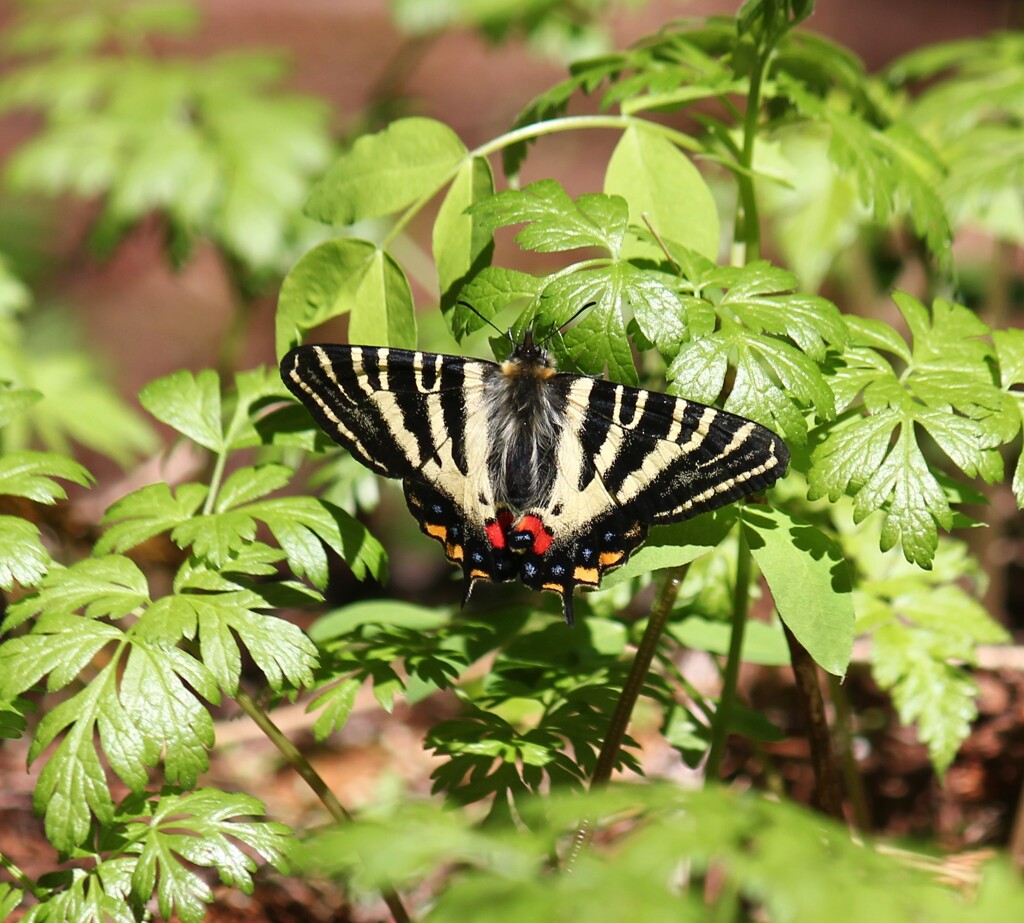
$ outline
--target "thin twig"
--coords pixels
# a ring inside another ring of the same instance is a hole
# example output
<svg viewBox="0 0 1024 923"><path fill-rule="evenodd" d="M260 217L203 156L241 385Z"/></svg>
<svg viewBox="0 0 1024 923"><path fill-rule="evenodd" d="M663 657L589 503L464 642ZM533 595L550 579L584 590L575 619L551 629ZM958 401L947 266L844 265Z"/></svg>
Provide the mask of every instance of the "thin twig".
<svg viewBox="0 0 1024 923"><path fill-rule="evenodd" d="M644 684L659 642L689 565L685 564L673 569L669 573L653 606L651 614L609 724L589 786L593 790L609 781L625 736L632 713ZM587 817L578 826L569 852L563 865L567 871L572 869L579 855L592 838L593 822Z"/></svg>
<svg viewBox="0 0 1024 923"><path fill-rule="evenodd" d="M235 694L234 698L242 709L263 731L267 737L282 754L291 766L309 786L334 819L340 823L351 821L351 816L307 759L284 733L277 727L264 709L246 692L240 688ZM409 923L410 918L397 892L388 888L382 890L382 896L390 911L395 923Z"/></svg>
<svg viewBox="0 0 1024 923"><path fill-rule="evenodd" d="M732 626L729 649L723 676L721 694L712 727L712 734L708 757L705 766L705 779L717 779L719 775L731 722L742 655L742 649L749 606L751 571L751 553L741 529L738 544L736 577L733 598Z"/></svg>
<svg viewBox="0 0 1024 923"><path fill-rule="evenodd" d="M813 659L788 627L783 623L784 633L789 647L799 709L807 730L812 765L816 783L815 798L816 806L828 815L840 820L844 820L842 789L839 772L832 746L831 733L825 713L824 701L818 681L817 667Z"/></svg>

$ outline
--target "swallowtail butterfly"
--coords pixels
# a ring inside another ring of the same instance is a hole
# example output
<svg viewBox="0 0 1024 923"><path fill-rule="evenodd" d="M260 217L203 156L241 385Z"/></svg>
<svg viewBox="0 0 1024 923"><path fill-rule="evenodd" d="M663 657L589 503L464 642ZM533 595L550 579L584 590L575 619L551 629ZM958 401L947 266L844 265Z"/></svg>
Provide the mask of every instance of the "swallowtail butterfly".
<svg viewBox="0 0 1024 923"><path fill-rule="evenodd" d="M780 437L753 421L691 401L584 376L557 372L545 349L528 331L504 363L415 351L364 346L308 345L293 349L281 360L282 379L326 433L372 472L403 481L407 505L424 533L442 543L447 558L464 570L466 599L477 580L506 581L518 578L529 587L561 595L566 622L573 624L573 589L598 587L604 574L623 564L645 539L650 525L681 521L769 487L785 473L790 454Z"/></svg>

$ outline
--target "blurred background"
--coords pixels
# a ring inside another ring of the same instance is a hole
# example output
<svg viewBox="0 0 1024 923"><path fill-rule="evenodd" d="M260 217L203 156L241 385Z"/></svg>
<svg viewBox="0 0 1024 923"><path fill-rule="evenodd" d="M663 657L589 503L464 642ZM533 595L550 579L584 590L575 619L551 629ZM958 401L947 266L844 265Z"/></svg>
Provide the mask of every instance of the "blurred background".
<svg viewBox="0 0 1024 923"><path fill-rule="evenodd" d="M105 505L134 486L171 475L159 452L168 436L142 414L135 395L143 384L177 369L240 369L274 361L274 312L280 280L299 256L328 232L300 217L307 189L349 140L403 115L427 115L449 124L470 148L502 134L531 99L564 77L569 60L627 45L674 19L736 13L739 2L490 0L201 0L136 4L103 0L3 0L0 4L0 377L38 386L47 393L47 408L4 435L8 443L72 448L99 481L75 508L76 523L86 539ZM980 677L982 726L936 799L928 760L911 735L894 732L875 769L888 832L902 835L934 823L956 846L984 841L993 829L1007 830L1006 805L1016 800L1024 743L1020 664ZM920 46L1021 26L1021 4L1004 0L822 0L807 27L853 50L871 73ZM346 727L346 755L324 754L320 770L346 803L355 804L378 783L382 767L401 763L406 777L423 786L431 763L421 747L421 731L436 715L381 725L358 716ZM1013 494L996 488L984 517L996 525L973 545L989 574L988 606L1010 629L1024 630L1024 570ZM600 190L616 133L574 132L548 138L531 149L521 182L554 176L574 195ZM430 222L417 219L394 251L412 278L424 347L455 348L439 322L430 256ZM962 279L987 272L998 250L1011 298L990 308L989 320L1013 326L1024 262L1019 247L967 232L955 244ZM885 291L823 276L813 281L845 311L893 319ZM449 570L426 538L408 565L396 560L395 593L410 592ZM311 801L289 775L279 790L259 793L278 812L299 825ZM30 830L29 780L11 755L4 756L5 796ZM924 296L930 288L919 266L907 265L887 283ZM996 779L983 768L996 746L1009 769ZM112 104L99 113L89 107L96 88L111 90ZM218 767L215 772L258 776L260 763ZM596 100L583 100L572 111L595 111ZM218 742L231 742L231 725L218 731ZM1004 730L1015 727L1011 755ZM379 228L356 229L371 240Z"/></svg>

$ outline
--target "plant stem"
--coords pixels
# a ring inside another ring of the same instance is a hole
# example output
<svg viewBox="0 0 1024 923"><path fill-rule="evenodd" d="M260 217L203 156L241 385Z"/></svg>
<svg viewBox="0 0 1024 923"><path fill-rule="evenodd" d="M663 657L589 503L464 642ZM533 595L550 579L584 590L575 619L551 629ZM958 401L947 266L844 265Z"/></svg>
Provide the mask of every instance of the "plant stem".
<svg viewBox="0 0 1024 923"><path fill-rule="evenodd" d="M46 901L51 893L48 889L42 887L33 880L2 852L0 852L0 865L11 877L15 879L22 888L42 903Z"/></svg>
<svg viewBox="0 0 1024 923"><path fill-rule="evenodd" d="M788 627L783 623L784 634L789 647L797 694L797 702L806 728L815 780L815 803L824 813L841 821L845 818L840 777L833 750L831 734L826 715L815 662Z"/></svg>
<svg viewBox="0 0 1024 923"><path fill-rule="evenodd" d="M741 528L738 541L737 564L733 600L732 626L729 650L723 676L722 691L712 727L712 738L705 770L705 779L716 779L719 775L734 704L749 604L751 573L751 554Z"/></svg>
<svg viewBox="0 0 1024 923"><path fill-rule="evenodd" d="M634 708L645 681L660 639L689 565L685 564L670 570L652 609L651 614L609 724L590 783L591 790L608 782L615 765ZM587 817L580 822L564 864L566 871L571 870L583 849L589 844L593 833L592 821Z"/></svg>
<svg viewBox="0 0 1024 923"><path fill-rule="evenodd" d="M234 697L241 708L264 733L316 795L334 819L340 823L350 821L351 816L303 754L275 724L265 710L244 690L239 687ZM382 896L396 923L409 923L410 918L397 893L390 888L382 891Z"/></svg>
<svg viewBox="0 0 1024 923"><path fill-rule="evenodd" d="M857 767L852 728L851 707L846 691L838 677L828 674L830 697L835 706L836 716L835 721L836 737L842 763L842 773L848 800L852 814L852 824L855 830L866 832L871 829L871 817L863 779Z"/></svg>
<svg viewBox="0 0 1024 923"><path fill-rule="evenodd" d="M592 789L610 780L634 708L643 686L688 566L683 565L670 571L657 598L610 722L590 783Z"/></svg>

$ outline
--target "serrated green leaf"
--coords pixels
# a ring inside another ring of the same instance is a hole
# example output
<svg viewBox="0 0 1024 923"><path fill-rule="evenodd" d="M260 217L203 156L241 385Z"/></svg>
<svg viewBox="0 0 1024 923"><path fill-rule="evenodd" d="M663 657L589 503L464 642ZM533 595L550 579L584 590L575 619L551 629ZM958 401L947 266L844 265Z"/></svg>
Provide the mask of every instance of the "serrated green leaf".
<svg viewBox="0 0 1024 923"><path fill-rule="evenodd" d="M854 633L854 612L850 571L839 546L817 527L777 509L747 506L742 513L743 530L752 555L770 588L779 615L800 643L823 669L839 676L844 675L852 653Z"/></svg>
<svg viewBox="0 0 1024 923"><path fill-rule="evenodd" d="M482 269L489 264L493 248L493 240L489 232L473 214L467 214L467 209L494 193L494 181L489 162L486 158L476 157L465 162L454 179L441 205L434 223L432 238L433 257L437 270L442 311L450 310L464 282L477 276Z"/></svg>
<svg viewBox="0 0 1024 923"><path fill-rule="evenodd" d="M200 445L214 452L221 452L225 448L221 416L221 399L219 379L215 371L207 369L195 374L185 370L176 372L148 384L140 392L139 401L152 415Z"/></svg>
<svg viewBox="0 0 1024 923"><path fill-rule="evenodd" d="M489 229L526 223L514 238L523 248L540 252L556 252L596 246L612 255L618 255L623 242L629 216L627 203L621 197L598 194L584 194L574 201L556 181L548 179L532 183L520 190L504 190L472 206L470 213Z"/></svg>
<svg viewBox="0 0 1024 923"><path fill-rule="evenodd" d="M622 313L622 302L626 278L632 271L622 262L591 270L558 277L545 288L541 298L557 308L560 316L570 316L591 303L591 308L583 313L579 321L562 334L559 348L581 372L596 375L606 372L611 379L634 386L638 383L638 376Z"/></svg>
<svg viewBox="0 0 1024 923"><path fill-rule="evenodd" d="M416 339L412 297L404 276L394 260L371 242L353 239L339 239L325 242L306 254L289 273L282 284L276 321L276 343L279 354L300 342L307 331L334 317L351 312L357 331L350 333L353 340L370 344L414 348Z"/></svg>
<svg viewBox="0 0 1024 923"><path fill-rule="evenodd" d="M131 880L133 894L143 902L156 893L160 914L166 918L176 916L186 923L201 923L214 896L211 888L194 867L216 869L222 882L245 893L251 893L256 864L247 850L255 852L271 863L280 866L288 850L290 831L283 824L240 819L265 814L264 805L250 796L225 793L215 789L201 789L184 794L164 794L145 812L130 808L125 811L125 839L129 844L128 851L138 857Z"/></svg>
<svg viewBox="0 0 1024 923"><path fill-rule="evenodd" d="M824 360L829 347L841 349L846 345L848 335L843 319L835 305L821 297L795 293L796 280L793 275L764 261L759 261L741 268L725 267L713 272L704 280L706 285L721 285L728 289L717 306L718 312L728 312L740 319L747 328L757 333L766 332L791 338L807 356L818 362Z"/></svg>
<svg viewBox="0 0 1024 923"><path fill-rule="evenodd" d="M158 483L141 488L114 503L105 513L102 522L109 527L96 543L96 553L101 554L126 551L154 536L173 529L193 518L207 496L208 488L201 484L182 484L173 495L167 483Z"/></svg>
<svg viewBox="0 0 1024 923"><path fill-rule="evenodd" d="M873 634L872 661L873 673L880 686L891 691L901 721L906 724L917 724L919 738L928 746L930 758L941 776L948 767L960 745L970 732L970 727L977 714L976 702L977 686L969 676L947 662L941 639L937 639L927 632L916 631L892 622Z"/></svg>
<svg viewBox="0 0 1024 923"><path fill-rule="evenodd" d="M660 236L674 241L712 259L717 257L720 239L719 218L715 202L705 181L687 157L660 133L640 125L630 125L622 135L609 161L604 182L604 193L621 196L629 205L630 223L642 226L645 216Z"/></svg>
<svg viewBox="0 0 1024 923"><path fill-rule="evenodd" d="M88 486L92 480L90 472L74 460L51 453L24 451L10 452L0 458L0 494L24 497L43 503L51 503L66 497L65 489L53 479L58 478L71 481L83 486Z"/></svg>
<svg viewBox="0 0 1024 923"><path fill-rule="evenodd" d="M139 630L146 634L149 623L156 622L162 632L171 624L176 634L191 638L198 635L203 664L211 671L220 687L229 694L236 692L242 669L241 646L248 652L273 689L280 690L286 681L294 687L310 685L313 679L312 670L316 662L316 647L296 625L252 610L263 605L263 600L253 592L235 591L215 593L183 593L161 598L147 612Z"/></svg>
<svg viewBox="0 0 1024 923"><path fill-rule="evenodd" d="M216 513L226 512L280 489L288 484L292 476L292 469L282 465L266 464L254 467L243 467L233 472L224 482L218 492L214 509Z"/></svg>
<svg viewBox="0 0 1024 923"><path fill-rule="evenodd" d="M82 610L87 619L109 618L120 619L134 612L149 601L149 589L145 576L135 563L125 557L114 555L86 558L66 568L53 568L44 579L38 591L12 604L2 630L7 631L38 614L49 618L66 615Z"/></svg>
<svg viewBox="0 0 1024 923"><path fill-rule="evenodd" d="M856 346L844 352L845 367L832 380L842 403L849 403L861 392L863 411L833 426L812 453L809 480L811 498L827 495L834 499L846 491L854 495L858 520L879 507L887 510L880 540L884 549L901 542L906 558L928 568L938 542L937 527L951 528L953 514L938 475L929 465L919 443L919 431L926 431L961 472L993 481L1002 476L1002 463L995 448L1009 433L1006 414L1006 396L994 384L990 370L993 350L983 338L989 328L964 307L937 299L931 312L913 297L898 292L895 299L914 337L912 351L877 324L850 320L851 336ZM874 346L905 359L908 368L899 375Z"/></svg>
<svg viewBox="0 0 1024 923"><path fill-rule="evenodd" d="M143 416L128 406L106 379L106 371L91 356L74 345L75 326L73 319L54 312L36 316L25 340L9 332L0 338L0 379L12 381L17 388L44 394L41 400L19 400L20 413L9 420L2 433L4 447L7 451L41 445L65 455L71 455L73 442L98 452L125 468L134 463L139 454L153 451L157 443L153 431Z"/></svg>
<svg viewBox="0 0 1024 923"><path fill-rule="evenodd" d="M33 523L19 517L0 515L0 588L10 591L16 583L24 587L35 586L50 566L51 559L41 540L39 528Z"/></svg>
<svg viewBox="0 0 1024 923"><path fill-rule="evenodd" d="M246 512L265 522L287 555L291 567L298 576L305 576L319 588L325 588L328 574L326 557L320 543L324 543L342 557L357 579L362 580L372 577L381 583L386 580L386 554L383 548L364 526L343 510L326 501L307 497L291 497L261 501L244 508Z"/></svg>
<svg viewBox="0 0 1024 923"><path fill-rule="evenodd" d="M1024 331L1015 330L993 331L992 337L999 365L1001 386L1006 398L1004 413L1006 424L1003 434L1005 441L1012 439L1021 428L1024 417L1024 393L1020 390L1024 382ZM1018 507L1024 507L1024 451L1018 457L1013 473L1012 486Z"/></svg>
<svg viewBox="0 0 1024 923"><path fill-rule="evenodd" d="M313 725L314 738L321 743L345 725L354 705L357 693L363 682L362 677L345 679L317 693L307 706L307 712L321 710Z"/></svg>
<svg viewBox="0 0 1024 923"><path fill-rule="evenodd" d="M442 122L420 117L399 119L380 132L360 137L351 148L336 161L309 194L305 210L308 215L327 224L346 225L365 219L390 214L437 190L449 178L466 155L466 148L456 134Z"/></svg>
<svg viewBox="0 0 1024 923"><path fill-rule="evenodd" d="M482 328L485 324L480 315L490 320L507 307L521 301L534 301L543 291L546 280L520 271L498 267L489 266L473 276L459 292L459 303L452 309L450 323L453 335L460 341L470 333ZM462 302L472 305L473 311L466 308Z"/></svg>

